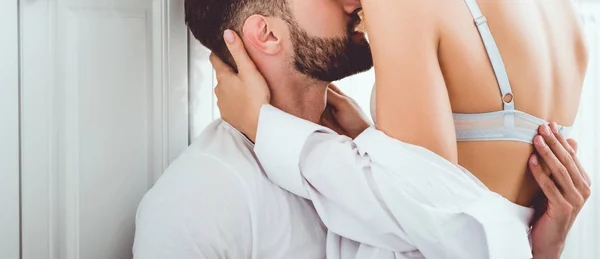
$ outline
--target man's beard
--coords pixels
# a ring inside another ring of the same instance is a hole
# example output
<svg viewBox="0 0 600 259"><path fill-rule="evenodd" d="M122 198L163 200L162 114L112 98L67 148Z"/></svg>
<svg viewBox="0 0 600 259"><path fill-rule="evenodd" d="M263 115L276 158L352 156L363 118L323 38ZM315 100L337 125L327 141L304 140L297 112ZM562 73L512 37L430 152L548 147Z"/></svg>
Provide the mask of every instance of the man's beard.
<svg viewBox="0 0 600 259"><path fill-rule="evenodd" d="M352 38L358 19L348 25L347 36L338 38L323 38L311 36L295 22L290 22L290 33L292 42L294 49L293 64L299 72L315 79L326 82L332 82L362 72L369 70L373 65L371 50L369 45L365 38L355 42Z"/></svg>

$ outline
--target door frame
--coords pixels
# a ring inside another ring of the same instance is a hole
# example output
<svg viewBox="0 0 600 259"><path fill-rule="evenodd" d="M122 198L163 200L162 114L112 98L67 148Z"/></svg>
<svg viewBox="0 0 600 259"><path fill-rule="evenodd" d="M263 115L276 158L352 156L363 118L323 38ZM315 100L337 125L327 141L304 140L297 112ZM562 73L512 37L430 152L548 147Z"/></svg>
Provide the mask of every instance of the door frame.
<svg viewBox="0 0 600 259"><path fill-rule="evenodd" d="M19 59L18 0L0 1L0 35L4 36L0 42L0 166L0 230L0 258L15 259L20 258L20 169L19 126Z"/></svg>

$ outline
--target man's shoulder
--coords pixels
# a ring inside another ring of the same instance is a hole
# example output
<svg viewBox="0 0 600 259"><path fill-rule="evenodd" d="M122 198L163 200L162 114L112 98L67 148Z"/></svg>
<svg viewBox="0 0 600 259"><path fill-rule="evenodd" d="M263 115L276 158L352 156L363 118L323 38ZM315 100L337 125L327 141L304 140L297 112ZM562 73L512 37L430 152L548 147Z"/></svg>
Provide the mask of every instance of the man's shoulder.
<svg viewBox="0 0 600 259"><path fill-rule="evenodd" d="M183 161L194 159L199 156L210 157L222 164L231 166L237 169L241 165L245 170L247 166L257 165L258 163L254 156L253 149L253 144L241 133L228 123L220 119L217 119L207 126L200 135L193 140L191 144L174 162Z"/></svg>
<svg viewBox="0 0 600 259"><path fill-rule="evenodd" d="M226 251L234 253L241 253L240 258L244 258L246 253L251 247L251 204L248 200L249 194L244 182L238 178L234 169L226 163L209 154L193 152L187 156L183 156L175 160L151 189L146 193L139 205L136 217L136 232L134 252L141 259L147 254L154 254L155 258L202 258L201 254L209 258L224 258L225 255L211 254L217 251ZM177 251L176 254L162 254L168 251ZM186 256L181 256L184 251Z"/></svg>
<svg viewBox="0 0 600 259"><path fill-rule="evenodd" d="M158 181L144 197L139 206L136 221L136 242L135 251L155 253L157 249L172 245L171 251L202 251L206 258L249 258L253 240L253 231L264 231L261 240L276 240L278 236L264 229L288 229L298 236L320 235L320 221L309 202L286 191L271 183L263 172L252 151L252 146L243 135L227 124L215 120L194 142L183 154L172 163ZM225 251L227 255L211 254L216 251ZM171 255L162 258L184 258ZM280 215L276 221L272 219L273 215ZM184 257L187 258L203 258L196 256ZM304 242L314 243L315 239ZM173 236L182 240L173 240ZM187 249L179 244L187 245Z"/></svg>
<svg viewBox="0 0 600 259"><path fill-rule="evenodd" d="M211 170L211 174L193 174L194 169L187 164L183 163L173 165L171 174L164 175L143 198L139 205L136 217L136 229L134 249L135 258L226 258L228 253L234 254L236 258L247 258L251 251L252 235L252 212L248 198L247 188L243 188L244 184L220 162L209 156L197 156L199 164L205 163L207 167L199 170Z"/></svg>
<svg viewBox="0 0 600 259"><path fill-rule="evenodd" d="M214 199L221 194L240 200L248 196L246 192L249 179L261 175L260 168L252 153L251 147L246 146L242 135L231 126L219 119L209 124L197 139L177 158L172 162L154 185L144 197L140 205L140 211L146 207L167 206L180 206L179 209L198 208L198 204L209 199ZM224 202L232 199L225 199ZM202 200L197 199L202 196Z"/></svg>
<svg viewBox="0 0 600 259"><path fill-rule="evenodd" d="M237 176L237 172L228 164L208 154L199 154L188 158L180 158L173 162L154 185L146 194L141 201L138 213L139 214L149 211L155 212L164 210L173 213L198 214L205 214L213 209L211 200L219 200L219 195L225 195L231 199L220 200L223 202L229 202L233 200L239 200L247 196L245 185Z"/></svg>
<svg viewBox="0 0 600 259"><path fill-rule="evenodd" d="M259 163L254 154L251 143L243 135L230 125L219 118L206 127L200 135L192 141L191 145L184 150L181 155L174 160L168 167L158 181L156 185L163 185L163 182L190 182L205 181L218 178L231 178L230 180L234 182L239 181L245 182L249 178L257 177L262 174Z"/></svg>

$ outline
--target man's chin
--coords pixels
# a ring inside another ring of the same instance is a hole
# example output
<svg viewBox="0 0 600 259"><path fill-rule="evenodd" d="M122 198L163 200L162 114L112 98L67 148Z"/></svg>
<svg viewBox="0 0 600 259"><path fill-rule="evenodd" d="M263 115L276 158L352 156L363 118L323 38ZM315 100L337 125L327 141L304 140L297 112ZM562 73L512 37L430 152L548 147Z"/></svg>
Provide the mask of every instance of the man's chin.
<svg viewBox="0 0 600 259"><path fill-rule="evenodd" d="M373 67L372 64L373 63L365 63L368 64L362 67L356 68L348 73L338 80L358 74L365 72L369 70Z"/></svg>
<svg viewBox="0 0 600 259"><path fill-rule="evenodd" d="M345 42L346 45L339 52L330 54L311 56L310 58L307 56L296 56L295 61L296 69L300 72L314 79L325 82L337 81L353 75L367 71L373 67L372 55L369 44L365 40L356 44Z"/></svg>
<svg viewBox="0 0 600 259"><path fill-rule="evenodd" d="M365 72L372 68L372 64L367 63L367 64L362 67L357 67L350 69L346 70L334 71L328 71L330 72L325 74L319 75L313 75L313 77L321 81L327 82L331 82L341 80L348 77L364 72Z"/></svg>
<svg viewBox="0 0 600 259"><path fill-rule="evenodd" d="M372 58L369 54L368 57L360 58L355 59L347 63L348 64L344 67L331 70L329 78L333 81L341 80L341 79L365 72L371 69L373 66Z"/></svg>

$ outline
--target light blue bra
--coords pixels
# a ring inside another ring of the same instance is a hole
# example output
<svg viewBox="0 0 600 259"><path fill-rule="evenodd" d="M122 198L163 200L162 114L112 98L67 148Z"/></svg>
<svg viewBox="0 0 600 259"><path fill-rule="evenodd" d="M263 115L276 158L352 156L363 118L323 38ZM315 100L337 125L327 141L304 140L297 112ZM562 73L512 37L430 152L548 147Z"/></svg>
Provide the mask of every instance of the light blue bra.
<svg viewBox="0 0 600 259"><path fill-rule="evenodd" d="M486 18L482 13L476 1L477 0L465 0L468 7L480 34L491 63L502 94L503 110L501 111L477 114L453 114L456 133L457 141L488 141L492 140L511 141L517 141L529 143L533 143L533 138L537 135L539 126L549 123L544 120L524 112L515 110L514 97L506 71L502 59L495 41L488 26ZM567 127L559 126L560 131L567 135L569 129Z"/></svg>

